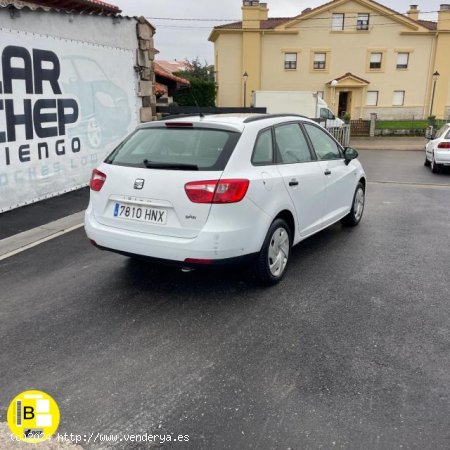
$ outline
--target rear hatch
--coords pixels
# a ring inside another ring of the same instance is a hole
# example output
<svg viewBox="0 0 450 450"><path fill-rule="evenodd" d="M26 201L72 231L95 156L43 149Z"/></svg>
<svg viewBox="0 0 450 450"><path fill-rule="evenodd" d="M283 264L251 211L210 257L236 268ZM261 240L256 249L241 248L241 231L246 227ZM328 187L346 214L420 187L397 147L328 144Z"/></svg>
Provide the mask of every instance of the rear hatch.
<svg viewBox="0 0 450 450"><path fill-rule="evenodd" d="M191 123L173 122L138 129L117 148L113 152L98 169L106 178L101 190L90 194L96 220L105 225L131 231L183 238L195 238L207 221L211 207L211 203L194 203L188 197L185 190L185 185L190 182L208 180L219 180L240 135L238 132L225 129L206 127Z"/></svg>

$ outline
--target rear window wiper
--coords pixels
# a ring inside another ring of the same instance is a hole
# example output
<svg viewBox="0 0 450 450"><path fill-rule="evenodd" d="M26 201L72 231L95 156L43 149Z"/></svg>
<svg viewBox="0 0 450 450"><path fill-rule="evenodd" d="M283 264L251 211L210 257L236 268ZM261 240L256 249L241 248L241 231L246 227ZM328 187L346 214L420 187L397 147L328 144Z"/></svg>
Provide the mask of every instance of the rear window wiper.
<svg viewBox="0 0 450 450"><path fill-rule="evenodd" d="M194 164L179 163L159 162L150 161L146 159L143 162L146 168L168 169L168 170L172 169L173 170L199 170L198 166Z"/></svg>

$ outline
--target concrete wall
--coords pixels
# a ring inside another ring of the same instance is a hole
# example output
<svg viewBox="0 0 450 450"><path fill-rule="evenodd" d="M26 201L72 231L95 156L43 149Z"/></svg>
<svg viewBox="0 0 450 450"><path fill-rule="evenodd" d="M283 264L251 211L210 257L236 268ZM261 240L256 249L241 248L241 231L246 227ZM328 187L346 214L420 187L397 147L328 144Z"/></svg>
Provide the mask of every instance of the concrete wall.
<svg viewBox="0 0 450 450"><path fill-rule="evenodd" d="M42 35L55 37L133 51L136 55L136 65L142 67L136 78L136 100L137 115L144 121L151 120L156 113L156 99L153 94L154 77L153 62L155 52L153 40L153 29L146 23L142 23L138 29L138 21L134 18L118 18L95 15L77 14L70 14L65 12L37 10L33 11L28 8L16 10L11 15L11 10L6 8L0 8L0 28L23 31Z"/></svg>
<svg viewBox="0 0 450 450"><path fill-rule="evenodd" d="M27 8L16 10L13 19L8 8L0 8L0 26L2 27L63 38L83 41L101 45L126 49L135 50L138 46L136 34L136 23L135 19L129 19L125 18L121 19L96 15L76 14L69 14L65 12L50 11L46 12L42 10L31 11Z"/></svg>
<svg viewBox="0 0 450 450"><path fill-rule="evenodd" d="M141 122L151 121L156 114L156 99L154 95L154 75L153 61L155 53L153 41L154 28L143 18L116 18L97 15L71 14L63 12L7 8L0 6L0 49L2 56L0 67L0 212L85 186L89 181L92 171L119 142ZM48 74L42 75L41 66ZM23 73L13 70L24 68Z"/></svg>
<svg viewBox="0 0 450 450"><path fill-rule="evenodd" d="M363 118L369 120L371 113L376 113L379 120L418 120L422 119L427 115L423 107L386 107L388 108L380 107L366 107L363 114Z"/></svg>

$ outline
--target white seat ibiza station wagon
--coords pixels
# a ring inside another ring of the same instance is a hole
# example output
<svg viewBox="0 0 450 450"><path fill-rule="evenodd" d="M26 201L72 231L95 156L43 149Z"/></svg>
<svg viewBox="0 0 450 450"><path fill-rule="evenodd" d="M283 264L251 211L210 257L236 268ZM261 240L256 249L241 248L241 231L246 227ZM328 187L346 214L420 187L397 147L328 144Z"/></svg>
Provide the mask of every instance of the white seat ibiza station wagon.
<svg viewBox="0 0 450 450"><path fill-rule="evenodd" d="M353 148L344 148L324 129L309 119L297 115L237 114L233 115L187 116L141 125L116 148L92 174L90 202L85 217L85 229L88 237L98 248L158 262L174 263L187 270L202 266L246 261L253 264L263 282L274 284L285 274L292 246L311 235L340 220L347 225L355 226L360 222L365 205L366 176Z"/></svg>

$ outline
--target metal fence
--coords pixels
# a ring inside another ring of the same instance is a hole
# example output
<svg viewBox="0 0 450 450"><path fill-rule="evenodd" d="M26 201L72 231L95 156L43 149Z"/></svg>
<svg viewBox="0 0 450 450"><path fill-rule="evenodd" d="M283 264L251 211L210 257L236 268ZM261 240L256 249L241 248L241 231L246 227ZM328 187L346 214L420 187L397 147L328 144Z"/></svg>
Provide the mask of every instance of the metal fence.
<svg viewBox="0 0 450 450"><path fill-rule="evenodd" d="M352 136L369 136L370 132L370 120L364 120L361 119L357 120L351 120L350 122L351 128L351 132Z"/></svg>
<svg viewBox="0 0 450 450"><path fill-rule="evenodd" d="M328 129L329 133L333 135L335 138L344 148L349 146L350 144L351 127L348 123L347 125L343 125L342 127L336 127L330 128Z"/></svg>

